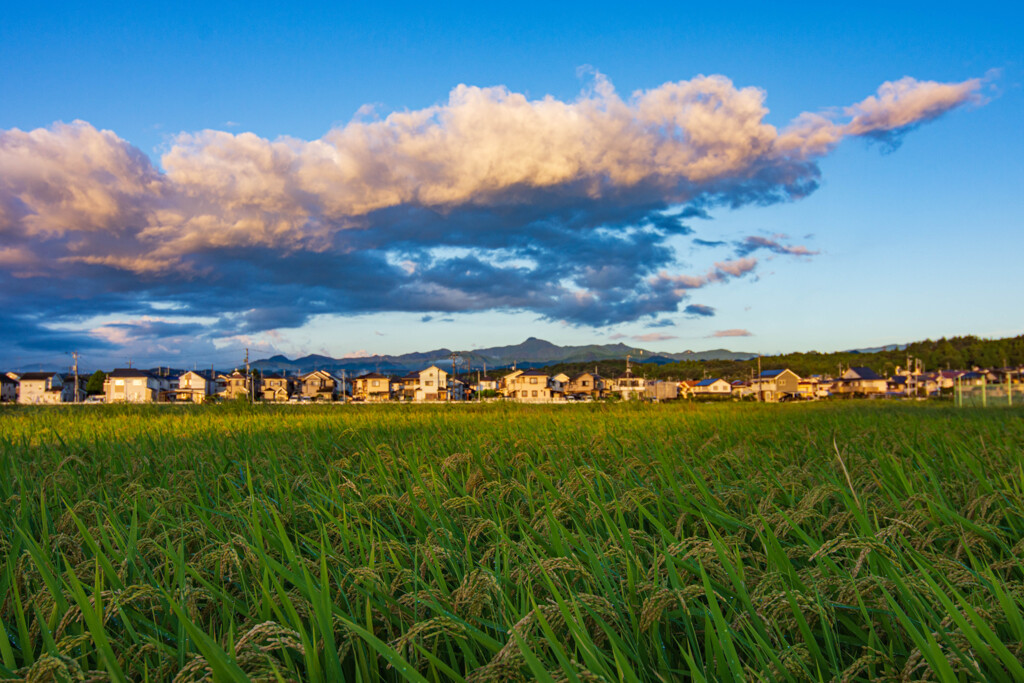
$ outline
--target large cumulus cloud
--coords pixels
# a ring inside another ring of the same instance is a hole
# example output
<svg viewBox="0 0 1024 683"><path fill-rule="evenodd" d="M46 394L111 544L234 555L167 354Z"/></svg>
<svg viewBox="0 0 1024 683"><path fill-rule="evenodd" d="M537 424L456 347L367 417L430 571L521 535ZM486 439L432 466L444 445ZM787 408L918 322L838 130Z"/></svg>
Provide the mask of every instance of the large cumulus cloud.
<svg viewBox="0 0 1024 683"><path fill-rule="evenodd" d="M738 88L724 76L703 76L621 96L599 73L574 101L529 98L502 87L457 86L443 103L425 109L361 116L313 141L208 131L178 135L156 168L144 154L113 133L81 121L30 131L0 130L0 301L11 314L27 321L41 311L56 320L123 311L146 314L152 301L173 302L182 315L217 316L219 329L232 334L299 326L313 314L349 312L523 310L576 324L601 325L678 311L689 290L743 276L755 269L754 250L810 256L808 249L756 238L741 244L736 261L697 266L698 275L683 273L670 239L693 232L683 221L708 216L707 209L798 199L815 190L820 175L816 162L847 137L878 138L894 145L906 131L980 97L981 80L941 83L906 78L882 85L876 94L843 109L803 114L781 131L766 122L765 92L753 87Z"/></svg>

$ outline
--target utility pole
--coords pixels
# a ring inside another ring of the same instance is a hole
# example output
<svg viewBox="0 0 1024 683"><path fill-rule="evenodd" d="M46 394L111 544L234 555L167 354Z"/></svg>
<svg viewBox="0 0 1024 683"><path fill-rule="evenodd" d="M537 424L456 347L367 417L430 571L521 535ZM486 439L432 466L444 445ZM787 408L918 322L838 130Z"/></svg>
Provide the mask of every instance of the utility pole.
<svg viewBox="0 0 1024 683"><path fill-rule="evenodd" d="M246 347L245 359L246 373L246 388L250 403L253 403L252 381L251 376L251 372L249 358L249 351Z"/></svg>
<svg viewBox="0 0 1024 683"><path fill-rule="evenodd" d="M79 382L78 367L79 353L76 351L71 353L74 363L73 369L74 371L74 395L73 402L78 404L79 394Z"/></svg>
<svg viewBox="0 0 1024 683"><path fill-rule="evenodd" d="M761 366L761 355L759 352L758 357L758 365L757 369L758 375L757 379L758 381L758 402L763 402L763 382Z"/></svg>
<svg viewBox="0 0 1024 683"><path fill-rule="evenodd" d="M454 388L455 386L454 381L456 377L456 360L460 358L459 354L453 351L450 355L452 366L451 380L449 381L448 394L448 400L454 400Z"/></svg>

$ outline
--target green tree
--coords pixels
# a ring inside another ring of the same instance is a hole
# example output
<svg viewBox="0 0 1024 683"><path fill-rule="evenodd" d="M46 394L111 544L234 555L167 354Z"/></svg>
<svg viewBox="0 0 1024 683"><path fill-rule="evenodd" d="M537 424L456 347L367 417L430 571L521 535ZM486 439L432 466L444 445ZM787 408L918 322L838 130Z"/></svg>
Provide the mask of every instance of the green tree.
<svg viewBox="0 0 1024 683"><path fill-rule="evenodd" d="M104 390L103 386L107 375L101 370L96 370L90 377L86 385L87 394L91 395L102 394Z"/></svg>

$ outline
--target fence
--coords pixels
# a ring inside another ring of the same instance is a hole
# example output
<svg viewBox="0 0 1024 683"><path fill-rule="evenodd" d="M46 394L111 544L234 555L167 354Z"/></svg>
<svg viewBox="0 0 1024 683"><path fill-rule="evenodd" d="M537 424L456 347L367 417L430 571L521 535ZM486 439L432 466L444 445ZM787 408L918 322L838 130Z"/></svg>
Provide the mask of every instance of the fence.
<svg viewBox="0 0 1024 683"><path fill-rule="evenodd" d="M958 381L954 388L954 402L957 407L978 407L1024 405L1024 386L1015 386L1008 382L1004 384L992 384L966 385Z"/></svg>

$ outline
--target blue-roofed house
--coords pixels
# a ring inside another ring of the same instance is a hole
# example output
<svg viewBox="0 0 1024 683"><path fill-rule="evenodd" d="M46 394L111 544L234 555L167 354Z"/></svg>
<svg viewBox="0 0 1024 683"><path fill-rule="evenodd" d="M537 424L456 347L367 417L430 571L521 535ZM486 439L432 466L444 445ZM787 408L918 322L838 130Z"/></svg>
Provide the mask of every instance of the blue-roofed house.
<svg viewBox="0 0 1024 683"><path fill-rule="evenodd" d="M708 378L697 382L693 388L694 393L699 396L731 396L732 391L732 387L726 380L719 378Z"/></svg>
<svg viewBox="0 0 1024 683"><path fill-rule="evenodd" d="M776 402L785 397L798 396L800 391L800 377L792 371L785 369L771 369L762 371L759 377L752 383L752 388L761 401Z"/></svg>

